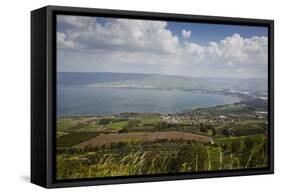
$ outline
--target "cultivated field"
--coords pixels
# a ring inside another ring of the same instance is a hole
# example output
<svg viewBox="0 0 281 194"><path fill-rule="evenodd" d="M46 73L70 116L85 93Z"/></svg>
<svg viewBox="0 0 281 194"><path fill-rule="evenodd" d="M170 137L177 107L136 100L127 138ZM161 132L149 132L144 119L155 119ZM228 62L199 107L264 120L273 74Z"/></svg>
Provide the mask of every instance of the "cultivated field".
<svg viewBox="0 0 281 194"><path fill-rule="evenodd" d="M201 142L206 143L212 143L213 141L211 137L185 132L169 131L171 132L137 132L122 134L100 134L100 135L89 140L85 141L80 144L78 144L78 147L90 146L94 146L109 145L112 143L134 141L152 141L164 139L171 140L171 139L186 140Z"/></svg>

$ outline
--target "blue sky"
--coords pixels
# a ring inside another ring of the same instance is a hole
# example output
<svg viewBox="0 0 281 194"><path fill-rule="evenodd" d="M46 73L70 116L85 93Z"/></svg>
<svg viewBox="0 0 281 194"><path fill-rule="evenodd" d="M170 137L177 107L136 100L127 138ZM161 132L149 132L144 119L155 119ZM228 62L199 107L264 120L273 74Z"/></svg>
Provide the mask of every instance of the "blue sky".
<svg viewBox="0 0 281 194"><path fill-rule="evenodd" d="M255 36L268 36L268 31L266 27L247 26L237 25L214 24L197 23L175 22L168 22L167 29L169 29L173 34L179 36L177 37L181 37L182 29L191 30L192 32L190 39L191 42L195 42L203 46L209 44L207 43L212 41L217 42L221 40L225 37L230 36L236 33L240 34L243 38L249 38Z"/></svg>
<svg viewBox="0 0 281 194"><path fill-rule="evenodd" d="M178 22L146 20L105 18L78 16L70 16L66 15L57 17L57 41L58 49L57 53L58 71L77 72L110 72L143 73L169 74L196 77L224 77L247 78L267 78L268 64L268 36L266 27L234 25Z"/></svg>

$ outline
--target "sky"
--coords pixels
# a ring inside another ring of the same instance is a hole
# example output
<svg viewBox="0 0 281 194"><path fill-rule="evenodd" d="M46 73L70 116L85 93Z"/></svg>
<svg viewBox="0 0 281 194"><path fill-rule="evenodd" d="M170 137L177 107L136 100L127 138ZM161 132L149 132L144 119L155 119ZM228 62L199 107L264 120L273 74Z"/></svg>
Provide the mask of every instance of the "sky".
<svg viewBox="0 0 281 194"><path fill-rule="evenodd" d="M137 73L165 74L195 77L223 77L246 78L267 78L268 54L268 32L266 27L231 25L180 22L127 19L61 15L57 15L57 67L59 72L114 72Z"/></svg>

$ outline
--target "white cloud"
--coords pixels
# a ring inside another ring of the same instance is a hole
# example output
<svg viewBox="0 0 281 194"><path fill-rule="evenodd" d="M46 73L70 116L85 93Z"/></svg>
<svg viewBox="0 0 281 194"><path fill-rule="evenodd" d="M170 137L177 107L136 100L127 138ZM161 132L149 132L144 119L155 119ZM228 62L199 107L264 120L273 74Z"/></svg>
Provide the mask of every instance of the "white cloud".
<svg viewBox="0 0 281 194"><path fill-rule="evenodd" d="M169 53L175 52L179 45L179 41L178 37L172 35L172 33L168 30L166 28L167 23L163 21L150 21L140 20L118 19L108 19L106 23L103 25L95 21L97 20L92 17L77 17L73 16L70 18L63 16L58 16L58 23L64 26L65 33L69 41L72 41L78 45L79 45L79 48L96 49L122 49L130 51L145 51Z"/></svg>
<svg viewBox="0 0 281 194"><path fill-rule="evenodd" d="M221 65L228 64L233 64L230 66L240 65L244 66L248 64L258 65L261 64L267 64L267 54L268 56L267 46L268 42L267 37L259 37L255 36L251 38L244 38L237 34L233 34L233 35L225 38L217 43L215 42L211 42L206 46L201 46L197 44L186 41L184 49L186 55L194 58L194 62L199 63L221 63Z"/></svg>
<svg viewBox="0 0 281 194"><path fill-rule="evenodd" d="M75 16L67 16L59 15L58 14L57 19L58 24L62 24L67 28L76 28L81 29L87 27L85 26L90 26L95 25L96 21L96 18L94 17Z"/></svg>
<svg viewBox="0 0 281 194"><path fill-rule="evenodd" d="M244 77L267 77L267 72L268 42L267 37L260 37L256 36L249 38L244 38L237 33L224 38L217 42L210 42L206 45L200 45L194 42L190 42L191 30L182 30L182 36L185 42L180 45L179 38L170 31L167 27L167 22L161 21L134 20L124 19L106 19L102 22L93 17L63 16L58 16L58 24L62 32L57 32L57 40L59 51L58 59L60 71L107 71L130 72L155 73L177 74L193 76Z"/></svg>
<svg viewBox="0 0 281 194"><path fill-rule="evenodd" d="M74 48L74 42L70 41L71 40L66 40L66 35L64 33L58 32L57 33L57 44L59 48Z"/></svg>
<svg viewBox="0 0 281 194"><path fill-rule="evenodd" d="M187 30L182 30L182 34L184 39L189 39L191 35L191 31L190 30L186 31Z"/></svg>

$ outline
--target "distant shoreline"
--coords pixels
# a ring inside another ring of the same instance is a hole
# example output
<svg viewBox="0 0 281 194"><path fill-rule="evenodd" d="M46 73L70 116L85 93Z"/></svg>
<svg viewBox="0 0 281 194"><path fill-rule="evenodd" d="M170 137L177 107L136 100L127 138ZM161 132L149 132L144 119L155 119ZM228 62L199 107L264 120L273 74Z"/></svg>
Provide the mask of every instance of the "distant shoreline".
<svg viewBox="0 0 281 194"><path fill-rule="evenodd" d="M63 71L59 71L58 74L68 73L72 74L79 73L84 74L82 73L89 74L131 74L144 75L161 76L173 76L177 77L192 78L201 79L199 78L206 79L249 79L262 80L266 80L269 78L252 77L246 78L248 77L209 77L205 76L201 77L192 76L188 75L172 74L149 73L145 73L127 72L93 72L73 72Z"/></svg>

